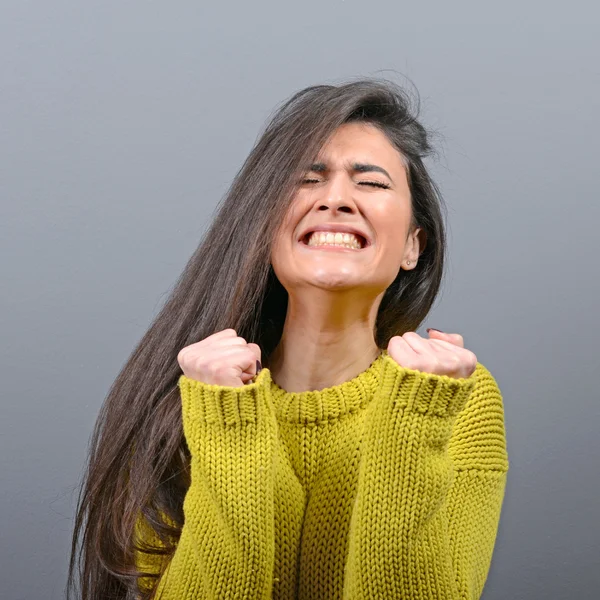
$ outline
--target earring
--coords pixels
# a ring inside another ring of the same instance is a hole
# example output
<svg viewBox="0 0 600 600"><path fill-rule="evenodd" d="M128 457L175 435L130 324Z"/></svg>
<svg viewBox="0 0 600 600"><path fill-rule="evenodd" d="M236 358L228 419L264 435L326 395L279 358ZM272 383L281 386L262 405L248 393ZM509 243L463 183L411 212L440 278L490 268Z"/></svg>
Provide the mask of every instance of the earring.
<svg viewBox="0 0 600 600"><path fill-rule="evenodd" d="M411 263L411 261L407 261L407 265L410 265Z"/></svg>

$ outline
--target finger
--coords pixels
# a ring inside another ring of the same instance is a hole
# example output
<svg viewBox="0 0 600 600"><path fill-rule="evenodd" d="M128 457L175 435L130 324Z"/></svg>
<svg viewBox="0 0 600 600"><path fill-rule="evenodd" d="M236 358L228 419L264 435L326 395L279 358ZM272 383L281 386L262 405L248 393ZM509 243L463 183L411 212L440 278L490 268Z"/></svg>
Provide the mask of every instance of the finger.
<svg viewBox="0 0 600 600"><path fill-rule="evenodd" d="M250 379L255 376L259 368L255 361L260 361L260 346L257 344L246 344L244 341L244 345L226 346L219 349L219 358L227 358L231 360L237 359L237 363L240 368L240 375L245 374L250 375Z"/></svg>
<svg viewBox="0 0 600 600"><path fill-rule="evenodd" d="M242 380L246 382L254 378L258 373L259 366L261 363L261 351L260 346L254 343L248 343L247 346L252 352L254 358L252 362L243 372L241 376Z"/></svg>
<svg viewBox="0 0 600 600"><path fill-rule="evenodd" d="M457 346L464 347L464 340L463 336L457 333L448 333L439 331L432 329L428 329L429 338L447 341Z"/></svg>
<svg viewBox="0 0 600 600"><path fill-rule="evenodd" d="M226 342L237 336L235 330L231 329L227 329L215 333L197 342L190 344L181 350L187 353L191 350L197 350L206 346L222 342L228 343Z"/></svg>
<svg viewBox="0 0 600 600"><path fill-rule="evenodd" d="M427 372L434 372L439 367L440 361L440 351L438 348L434 348L432 340L422 338L420 335L415 332L406 332L402 337L406 339L408 344L412 347L418 357L418 362L411 368Z"/></svg>
<svg viewBox="0 0 600 600"><path fill-rule="evenodd" d="M403 334L402 338L406 340L416 353L422 355L430 355L432 351L430 345L430 340L425 339L415 332L410 331Z"/></svg>
<svg viewBox="0 0 600 600"><path fill-rule="evenodd" d="M455 353L460 353L464 348L458 346L452 343L445 340L437 339L430 339L429 342L432 348L444 352L451 351Z"/></svg>
<svg viewBox="0 0 600 600"><path fill-rule="evenodd" d="M242 345L230 345L218 348L213 345L202 350L198 350L194 354L190 354L188 360L190 363L198 368L203 368L204 365L222 363L228 363L233 364L245 356L248 357L246 361L242 361L246 367L252 356Z"/></svg>
<svg viewBox="0 0 600 600"><path fill-rule="evenodd" d="M232 328L227 328L227 329L219 331L205 338L201 341L205 341L209 340L214 341L226 338L237 337L237 332Z"/></svg>
<svg viewBox="0 0 600 600"><path fill-rule="evenodd" d="M255 375L256 371L256 362L255 353L251 351L246 347L238 346L234 346L227 348L221 348L217 357L212 357L219 361L223 360L227 364L231 364L232 369L235 370L237 376L241 378L243 374L249 374L251 377Z"/></svg>
<svg viewBox="0 0 600 600"><path fill-rule="evenodd" d="M224 356L229 357L237 356L238 352L241 347L251 350L253 357L248 364L244 365L240 376L243 381L247 381L253 378L257 374L258 368L256 361L261 361L261 351L260 346L254 343L247 343L245 339L241 337L231 338L227 337L222 339L217 339L210 347L211 352L218 348L220 357Z"/></svg>
<svg viewBox="0 0 600 600"><path fill-rule="evenodd" d="M254 343L247 343L248 347L253 351L256 356L256 358L260 363L261 361L261 349L259 345Z"/></svg>
<svg viewBox="0 0 600 600"><path fill-rule="evenodd" d="M211 341L210 346L212 348L219 348L231 346L246 346L247 344L246 340L241 337L221 337L223 338L218 338L214 341Z"/></svg>
<svg viewBox="0 0 600 600"><path fill-rule="evenodd" d="M461 372L465 370L469 372L469 374L474 370L477 364L477 357L472 351L441 340L429 340L433 347L438 348L440 352L446 354L446 358L448 358L447 352L453 352L455 360L458 360L461 366ZM460 376L468 376L468 374Z"/></svg>
<svg viewBox="0 0 600 600"><path fill-rule="evenodd" d="M419 356L403 336L394 336L389 341L387 350L389 355L400 365L411 369L417 369L420 362Z"/></svg>

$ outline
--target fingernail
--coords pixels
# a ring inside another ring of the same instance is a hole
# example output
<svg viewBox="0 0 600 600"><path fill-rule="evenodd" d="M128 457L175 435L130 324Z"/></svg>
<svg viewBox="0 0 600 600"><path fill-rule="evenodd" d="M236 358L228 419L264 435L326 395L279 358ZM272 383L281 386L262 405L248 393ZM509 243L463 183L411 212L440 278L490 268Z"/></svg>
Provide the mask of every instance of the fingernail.
<svg viewBox="0 0 600 600"><path fill-rule="evenodd" d="M427 328L427 330L428 332L432 330L437 331L443 333L444 333L443 331L438 329L432 328Z"/></svg>
<svg viewBox="0 0 600 600"><path fill-rule="evenodd" d="M262 369L262 366L260 361L258 359L256 362L256 374L257 376Z"/></svg>

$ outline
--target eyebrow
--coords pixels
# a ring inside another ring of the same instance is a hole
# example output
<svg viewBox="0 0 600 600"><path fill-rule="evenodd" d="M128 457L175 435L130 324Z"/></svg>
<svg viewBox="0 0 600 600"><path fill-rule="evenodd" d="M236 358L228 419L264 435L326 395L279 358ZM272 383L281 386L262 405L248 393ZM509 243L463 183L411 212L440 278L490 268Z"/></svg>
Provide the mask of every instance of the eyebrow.
<svg viewBox="0 0 600 600"><path fill-rule="evenodd" d="M385 175L393 182L393 180L387 171L383 168L377 165L365 163L353 163L351 166L353 171L362 173L371 172L379 172ZM309 170L313 172L319 173L324 172L328 170L326 164L322 162L318 162L311 165Z"/></svg>

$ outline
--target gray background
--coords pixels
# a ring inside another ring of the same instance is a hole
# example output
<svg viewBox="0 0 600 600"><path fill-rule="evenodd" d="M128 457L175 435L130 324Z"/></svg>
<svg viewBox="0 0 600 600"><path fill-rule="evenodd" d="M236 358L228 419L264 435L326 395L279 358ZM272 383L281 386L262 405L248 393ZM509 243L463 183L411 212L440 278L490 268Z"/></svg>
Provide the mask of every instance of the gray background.
<svg viewBox="0 0 600 600"><path fill-rule="evenodd" d="M204 2L26 2L0 2L0 225L1 280L0 557L0 596L11 600L60 599L64 588L76 488L83 467L87 443L101 403L122 364L148 326L195 247L217 203L254 142L265 119L278 103L303 86L366 75L408 76L422 93L424 122L443 133L442 159L431 165L449 204L450 263L442 296L424 326L463 333L467 345L494 374L503 392L511 467L496 546L484 599L597 599L600 584L598 320L598 170L600 51L597 14L572 1L561 9L547 2L478 4L333 1L293 3L269 1L228 3L206 7Z"/></svg>

